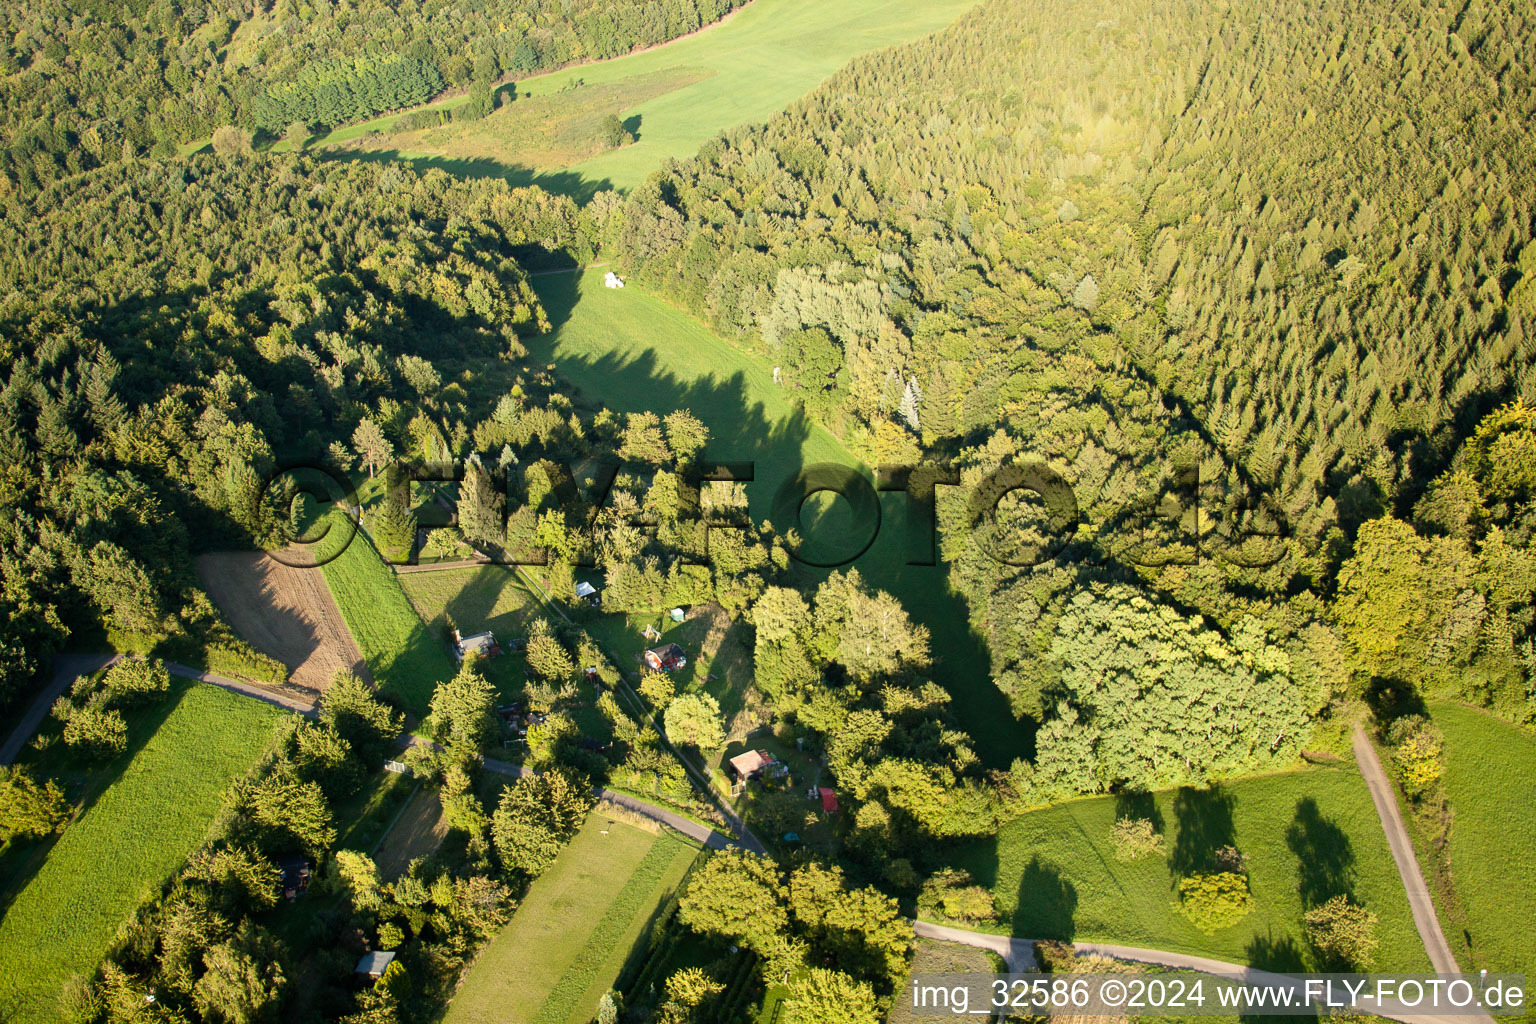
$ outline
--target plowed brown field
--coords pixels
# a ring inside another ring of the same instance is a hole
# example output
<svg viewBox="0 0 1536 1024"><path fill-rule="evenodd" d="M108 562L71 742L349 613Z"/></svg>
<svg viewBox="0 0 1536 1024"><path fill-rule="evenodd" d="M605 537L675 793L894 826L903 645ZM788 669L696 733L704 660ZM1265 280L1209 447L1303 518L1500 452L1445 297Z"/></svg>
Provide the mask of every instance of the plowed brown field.
<svg viewBox="0 0 1536 1024"><path fill-rule="evenodd" d="M324 692L339 669L348 668L368 678L362 655L347 628L319 570L285 565L261 553L227 552L198 556L197 569L202 585L239 636L261 652L280 660L291 669L290 684L317 693Z"/></svg>

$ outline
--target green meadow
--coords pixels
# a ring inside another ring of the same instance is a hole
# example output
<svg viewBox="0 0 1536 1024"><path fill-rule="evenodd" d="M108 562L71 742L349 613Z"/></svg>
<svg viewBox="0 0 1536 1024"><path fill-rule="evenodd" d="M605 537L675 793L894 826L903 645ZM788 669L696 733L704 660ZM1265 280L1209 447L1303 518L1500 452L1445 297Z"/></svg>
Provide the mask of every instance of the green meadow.
<svg viewBox="0 0 1536 1024"><path fill-rule="evenodd" d="M444 1018L447 1024L584 1024L593 1019L601 995L613 984L631 951L643 935L653 912L677 886L698 852L696 847L673 837L606 818L600 805L551 868L534 882L510 922L486 946L464 976Z"/></svg>
<svg viewBox="0 0 1536 1024"><path fill-rule="evenodd" d="M1448 939L1463 968L1530 972L1536 968L1536 893L1530 885L1536 871L1536 736L1480 711L1456 704L1443 703L1432 706L1432 717L1445 736L1443 784L1452 815L1447 853L1456 894L1466 920L1460 934L1442 918Z"/></svg>
<svg viewBox="0 0 1536 1024"><path fill-rule="evenodd" d="M552 618L527 591L516 571L509 567L491 566L398 574L398 583L429 633L430 638L445 646L451 636L450 619L467 635L489 630L504 644L512 638L527 636L531 620L541 615ZM503 656L478 662L480 670L504 698L520 691L526 681L523 657L507 651Z"/></svg>
<svg viewBox="0 0 1536 1024"><path fill-rule="evenodd" d="M59 1021L58 995L72 977L90 978L118 931L141 905L152 899L202 841L222 808L230 784L247 771L272 741L281 712L270 705L206 685L183 686L166 700L174 705L154 733L121 766L120 774L62 833L37 872L6 909L0 924L0 1019L23 1024Z"/></svg>
<svg viewBox="0 0 1536 1024"><path fill-rule="evenodd" d="M690 410L711 429L708 456L720 460L753 460L755 476L747 491L754 519L773 518L774 493L805 468L823 462L868 470L827 430L814 421L772 381L772 364L719 338L687 314L631 286L621 290L603 288L601 269L579 274L549 274L532 279L556 329L548 335L527 340L533 360L555 365L559 375L577 387L577 400L622 412ZM965 601L949 587L944 566L906 566L905 495L882 495L882 518L873 543L854 565L870 583L897 595L911 614L932 632L936 679L954 695L956 720L976 740L978 752L988 765L1003 768L1030 749L1030 734L989 679L989 659L983 640L970 630ZM805 582L812 585L826 571L806 569ZM794 524L775 520L781 529Z"/></svg>
<svg viewBox="0 0 1536 1024"><path fill-rule="evenodd" d="M974 0L755 0L718 24L668 44L607 61L581 65L515 82L516 101L486 118L484 127L470 132L410 133L397 140L374 140L365 156L398 157L421 167L440 166L460 174L509 177L515 185L532 184L584 198L603 187L631 189L667 160L691 157L703 142L734 126L764 121L809 91L858 55L921 38L945 27L974 4ZM597 120L608 113L617 113L638 135L635 143L587 157ZM319 147L360 140L372 132L389 133L401 115L390 115L337 130L310 145ZM429 106L450 110L466 101L461 95ZM500 148L485 144L499 138Z"/></svg>
<svg viewBox="0 0 1536 1024"><path fill-rule="evenodd" d="M1094 941L1188 953L1282 971L1306 968L1309 959L1301 918L1307 909L1339 893L1349 894L1379 917L1376 970L1427 971L1428 960L1414 926L1407 900L1364 780L1351 766L1307 769L1250 778L1208 790L1180 789L1131 800L1109 797L1078 800L1025 814L1001 827L998 837L960 849L950 861L993 890L1005 932L1024 937ZM1242 854L1255 904L1254 912L1235 925L1210 935L1200 932L1175 909L1175 880L1191 872L1214 869L1214 851L1230 844ZM1165 838L1166 854L1125 863L1116 858L1110 831L1117 816L1151 817Z"/></svg>
<svg viewBox="0 0 1536 1024"><path fill-rule="evenodd" d="M444 644L432 636L405 595L395 573L383 561L365 534L359 530L339 555L323 563L323 574L340 611L382 693L416 716L425 716L435 686L455 674L456 667Z"/></svg>

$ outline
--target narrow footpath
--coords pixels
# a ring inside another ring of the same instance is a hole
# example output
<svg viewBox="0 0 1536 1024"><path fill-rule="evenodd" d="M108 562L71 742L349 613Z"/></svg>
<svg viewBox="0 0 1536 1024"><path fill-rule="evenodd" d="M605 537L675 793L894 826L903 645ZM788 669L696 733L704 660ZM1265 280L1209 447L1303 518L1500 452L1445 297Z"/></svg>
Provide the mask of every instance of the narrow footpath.
<svg viewBox="0 0 1536 1024"><path fill-rule="evenodd" d="M1398 806L1392 785L1384 770L1374 747L1362 726L1357 723L1354 730L1353 748L1357 763L1369 789L1400 876L1405 888L1415 924L1436 973L1458 973L1460 969L1445 938Z"/></svg>

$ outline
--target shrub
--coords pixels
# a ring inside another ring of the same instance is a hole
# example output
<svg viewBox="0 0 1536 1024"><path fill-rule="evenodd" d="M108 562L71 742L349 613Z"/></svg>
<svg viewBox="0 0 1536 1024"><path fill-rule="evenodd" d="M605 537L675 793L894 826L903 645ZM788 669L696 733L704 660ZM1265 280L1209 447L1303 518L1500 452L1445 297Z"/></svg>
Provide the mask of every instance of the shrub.
<svg viewBox="0 0 1536 1024"><path fill-rule="evenodd" d="M1387 739L1391 749L1391 762L1394 774L1405 793L1412 799L1417 800L1438 784L1443 768L1441 757L1443 746L1443 737L1439 729L1425 716L1414 715L1396 719L1388 730Z"/></svg>
<svg viewBox="0 0 1536 1024"><path fill-rule="evenodd" d="M120 662L111 668L102 679L102 688L110 705L116 707L148 703L163 697L169 689L171 678L162 661L129 659Z"/></svg>
<svg viewBox="0 0 1536 1024"><path fill-rule="evenodd" d="M395 950L405 941L405 935L403 929L393 921L384 921L378 927L378 948L382 950Z"/></svg>
<svg viewBox="0 0 1536 1024"><path fill-rule="evenodd" d="M662 673L647 672L642 676L639 686L639 691L657 711L664 711L673 698L675 691L675 685L670 677Z"/></svg>
<svg viewBox="0 0 1536 1024"><path fill-rule="evenodd" d="M1209 934L1231 926L1253 911L1253 902L1246 877L1233 871L1194 874L1181 880L1178 887L1180 899L1176 906L1199 930Z"/></svg>
<svg viewBox="0 0 1536 1024"><path fill-rule="evenodd" d="M64 741L71 747L78 748L93 756L108 757L123 752L127 746L127 727L122 715L116 710L91 704L73 708L69 714L63 730Z"/></svg>
<svg viewBox="0 0 1536 1024"><path fill-rule="evenodd" d="M1123 862L1131 862L1146 856L1163 854L1165 849L1164 837L1157 833L1151 820L1144 818L1122 818L1116 820L1111 830L1111 840L1117 859Z"/></svg>
<svg viewBox="0 0 1536 1024"><path fill-rule="evenodd" d="M919 909L936 914L944 918L971 924L986 923L996 920L996 905L994 896L987 888L974 884L971 876L966 871L946 868L929 877L924 883L918 899Z"/></svg>
<svg viewBox="0 0 1536 1024"><path fill-rule="evenodd" d="M71 808L63 793L54 781L46 780L40 785L22 767L10 768L0 765L0 844L18 835L41 837L53 832L69 818Z"/></svg>
<svg viewBox="0 0 1536 1024"><path fill-rule="evenodd" d="M712 751L724 746L726 739L723 722L718 702L711 696L705 693L689 693L677 698L667 706L664 716L664 722L668 738L674 743L694 746L702 751Z"/></svg>
<svg viewBox="0 0 1536 1024"><path fill-rule="evenodd" d="M1376 934L1377 918L1374 913L1352 902L1347 895L1337 895L1304 915L1307 938L1319 955L1323 970L1366 971L1372 967L1374 950L1378 944Z"/></svg>
<svg viewBox="0 0 1536 1024"><path fill-rule="evenodd" d="M214 674L241 677L255 681L279 685L286 683L290 675L287 667L281 662L257 651L242 642L236 641L223 641L209 644L205 647L205 660L209 671Z"/></svg>

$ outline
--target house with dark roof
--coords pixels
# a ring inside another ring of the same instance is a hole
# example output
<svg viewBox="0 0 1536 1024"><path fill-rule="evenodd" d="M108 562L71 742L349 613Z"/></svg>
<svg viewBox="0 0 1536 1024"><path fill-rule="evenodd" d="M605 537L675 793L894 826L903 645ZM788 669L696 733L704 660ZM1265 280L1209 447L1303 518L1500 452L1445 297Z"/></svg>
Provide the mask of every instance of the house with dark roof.
<svg viewBox="0 0 1536 1024"><path fill-rule="evenodd" d="M371 979L377 979L381 977L390 964L396 957L396 953L392 951L375 951L364 954L355 968L355 973L365 975Z"/></svg>
<svg viewBox="0 0 1536 1024"><path fill-rule="evenodd" d="M645 651L643 657L645 665L653 671L673 671L685 667L687 663L685 652L676 642Z"/></svg>

